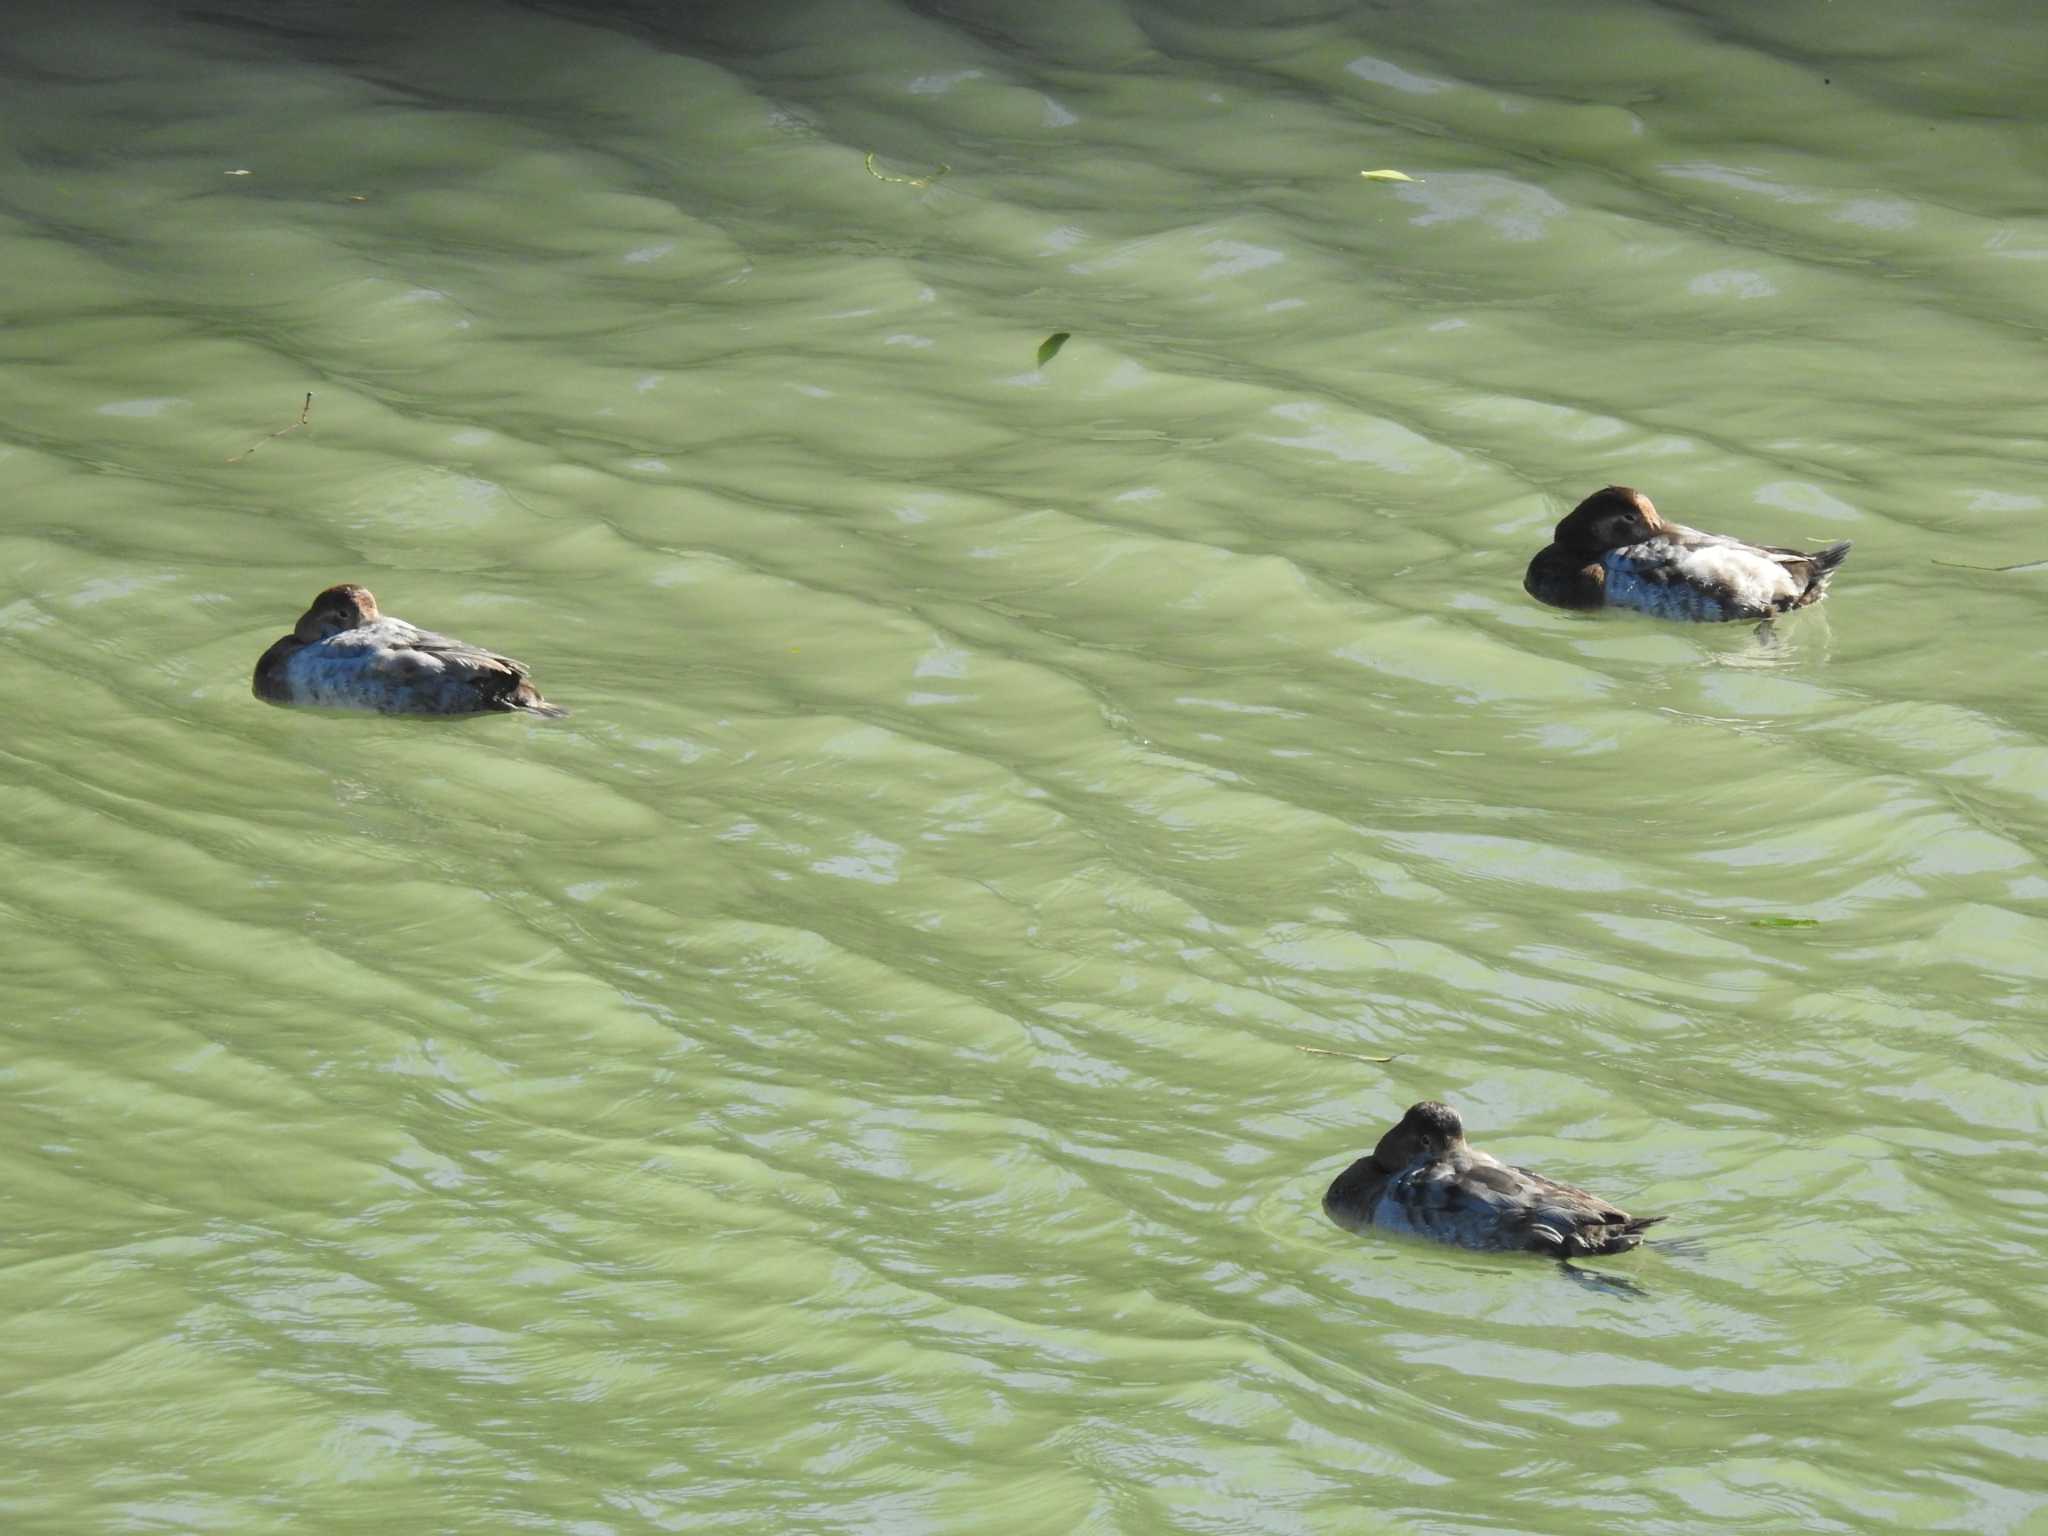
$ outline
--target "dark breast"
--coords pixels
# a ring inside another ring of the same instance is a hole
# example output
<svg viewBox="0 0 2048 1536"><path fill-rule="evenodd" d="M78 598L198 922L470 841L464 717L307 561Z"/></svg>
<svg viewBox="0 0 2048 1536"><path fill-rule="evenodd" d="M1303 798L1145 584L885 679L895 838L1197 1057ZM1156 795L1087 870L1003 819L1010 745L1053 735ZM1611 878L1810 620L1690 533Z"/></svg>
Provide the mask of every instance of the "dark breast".
<svg viewBox="0 0 2048 1536"><path fill-rule="evenodd" d="M256 664L252 680L252 691L258 699L275 704L290 704L293 697L284 675L284 665L302 644L294 636L287 635L279 639L268 648Z"/></svg>
<svg viewBox="0 0 2048 1536"><path fill-rule="evenodd" d="M1524 586L1529 595L1546 604L1568 609L1598 609L1605 604L1605 572L1597 562L1588 564L1553 543L1532 558L1525 574Z"/></svg>
<svg viewBox="0 0 2048 1536"><path fill-rule="evenodd" d="M1350 1230L1362 1231L1372 1225L1374 1210L1386 1188L1389 1176L1369 1156L1359 1158L1335 1179L1326 1192L1323 1202L1324 1211L1335 1223Z"/></svg>

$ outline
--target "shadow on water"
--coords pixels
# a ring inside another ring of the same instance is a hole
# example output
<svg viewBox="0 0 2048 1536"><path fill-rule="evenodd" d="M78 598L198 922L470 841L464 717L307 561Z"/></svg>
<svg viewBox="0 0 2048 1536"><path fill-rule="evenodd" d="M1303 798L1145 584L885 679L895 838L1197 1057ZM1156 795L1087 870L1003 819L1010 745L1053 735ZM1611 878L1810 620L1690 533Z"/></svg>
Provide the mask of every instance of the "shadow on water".
<svg viewBox="0 0 2048 1536"><path fill-rule="evenodd" d="M1622 1295L1635 1299L1645 1298L1651 1293L1641 1283L1626 1277L1585 1269L1566 1260L1559 1260L1559 1267L1574 1283L1593 1291Z"/></svg>

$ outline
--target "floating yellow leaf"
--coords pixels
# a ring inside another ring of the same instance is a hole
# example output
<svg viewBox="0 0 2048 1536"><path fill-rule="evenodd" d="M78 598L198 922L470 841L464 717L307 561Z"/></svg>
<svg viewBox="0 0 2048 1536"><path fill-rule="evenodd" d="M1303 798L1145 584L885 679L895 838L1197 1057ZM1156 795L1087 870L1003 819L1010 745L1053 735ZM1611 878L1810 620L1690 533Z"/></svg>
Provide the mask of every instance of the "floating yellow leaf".
<svg viewBox="0 0 2048 1536"><path fill-rule="evenodd" d="M865 155L864 164L869 174L879 181L890 182L925 188L947 173L950 168L948 164L942 163L933 171L922 177L910 177L887 174L876 169L874 152L870 151Z"/></svg>
<svg viewBox="0 0 2048 1536"><path fill-rule="evenodd" d="M1390 169L1363 170L1360 174L1366 180L1389 182L1419 182L1418 178L1412 177L1398 170Z"/></svg>
<svg viewBox="0 0 2048 1536"><path fill-rule="evenodd" d="M1395 1060L1396 1056L1374 1056L1297 1044L1295 1048L1299 1051L1309 1054L1330 1057L1335 1057L1371 1063L1387 1063Z"/></svg>

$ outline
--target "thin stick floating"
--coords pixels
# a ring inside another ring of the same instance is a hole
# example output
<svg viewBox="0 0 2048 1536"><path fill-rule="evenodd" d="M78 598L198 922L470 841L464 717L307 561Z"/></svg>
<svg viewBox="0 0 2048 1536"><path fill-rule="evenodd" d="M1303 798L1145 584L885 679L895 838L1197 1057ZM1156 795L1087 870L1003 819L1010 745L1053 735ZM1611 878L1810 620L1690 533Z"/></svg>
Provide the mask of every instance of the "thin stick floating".
<svg viewBox="0 0 2048 1536"><path fill-rule="evenodd" d="M2048 564L2048 560L2035 560L2000 566L1989 566L1934 559L1929 563L1938 566L1995 573L2004 573L2035 569Z"/></svg>
<svg viewBox="0 0 2048 1536"><path fill-rule="evenodd" d="M1297 1044L1294 1048L1304 1053L1322 1056L1346 1059L1369 1063L1384 1064L1397 1059L1396 1055L1378 1056L1347 1052Z"/></svg>
<svg viewBox="0 0 2048 1536"><path fill-rule="evenodd" d="M252 454L266 442L285 435L293 431L308 425L313 394L308 391L297 420L273 433L247 450L229 457L225 462L236 463Z"/></svg>

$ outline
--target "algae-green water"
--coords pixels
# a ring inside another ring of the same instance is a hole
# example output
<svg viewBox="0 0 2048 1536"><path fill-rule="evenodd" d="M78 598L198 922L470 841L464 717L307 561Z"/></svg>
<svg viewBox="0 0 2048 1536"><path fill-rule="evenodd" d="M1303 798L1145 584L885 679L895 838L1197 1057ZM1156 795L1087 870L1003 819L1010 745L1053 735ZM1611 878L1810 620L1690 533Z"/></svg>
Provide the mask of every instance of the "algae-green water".
<svg viewBox="0 0 2048 1536"><path fill-rule="evenodd" d="M2048 1520L2043 995L2048 966L2048 581L2039 15L2027 4L1206 4L413 5L17 6L0 41L0 1264L0 1525L10 1532L1348 1532L2041 1531ZM1669 1220L1602 1288L1526 1261L1343 1233L1319 1212L1322 1188L1415 1099L1456 1104L1479 1145ZM1609 481L1638 485L1679 520L1772 544L1856 543L1827 603L1761 633L1538 608L1520 574L1563 511ZM401 616L523 658L569 720L411 721L275 710L250 697L249 668L322 586L352 580Z"/></svg>

